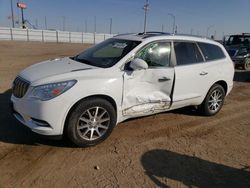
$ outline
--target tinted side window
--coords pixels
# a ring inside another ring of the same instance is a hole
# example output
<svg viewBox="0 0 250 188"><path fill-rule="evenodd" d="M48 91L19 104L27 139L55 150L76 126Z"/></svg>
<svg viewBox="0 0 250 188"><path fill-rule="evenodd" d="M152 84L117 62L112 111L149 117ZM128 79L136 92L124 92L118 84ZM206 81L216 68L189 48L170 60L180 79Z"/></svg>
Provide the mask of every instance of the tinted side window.
<svg viewBox="0 0 250 188"><path fill-rule="evenodd" d="M220 47L217 46L212 44L202 43L198 43L199 46L206 60L207 61L221 59L225 57L225 56L223 52Z"/></svg>
<svg viewBox="0 0 250 188"><path fill-rule="evenodd" d="M187 42L175 42L174 45L175 53L176 55L177 65L186 65L196 63L203 62L203 60L202 55L201 55L197 46L195 43Z"/></svg>
<svg viewBox="0 0 250 188"><path fill-rule="evenodd" d="M169 66L170 62L171 47L171 43L167 42L157 42L149 44L137 53L135 57L138 58L142 59L147 62L148 66L151 67L158 67Z"/></svg>

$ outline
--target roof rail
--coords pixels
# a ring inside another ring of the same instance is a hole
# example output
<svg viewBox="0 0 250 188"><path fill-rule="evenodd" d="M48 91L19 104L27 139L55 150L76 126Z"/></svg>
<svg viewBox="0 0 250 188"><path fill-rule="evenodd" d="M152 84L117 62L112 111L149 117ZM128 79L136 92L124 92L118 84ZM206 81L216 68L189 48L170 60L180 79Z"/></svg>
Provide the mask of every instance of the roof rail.
<svg viewBox="0 0 250 188"><path fill-rule="evenodd" d="M144 32L136 34L139 35L157 35L170 34L165 32L164 32L150 31L148 32Z"/></svg>
<svg viewBox="0 0 250 188"><path fill-rule="evenodd" d="M121 34L118 34L113 37L120 36L131 35L135 34L133 35L136 35L136 33L125 33Z"/></svg>
<svg viewBox="0 0 250 188"><path fill-rule="evenodd" d="M187 34L182 34L178 33L180 34L174 34L177 36L187 36L194 37L203 38L207 38L207 37L199 35Z"/></svg>

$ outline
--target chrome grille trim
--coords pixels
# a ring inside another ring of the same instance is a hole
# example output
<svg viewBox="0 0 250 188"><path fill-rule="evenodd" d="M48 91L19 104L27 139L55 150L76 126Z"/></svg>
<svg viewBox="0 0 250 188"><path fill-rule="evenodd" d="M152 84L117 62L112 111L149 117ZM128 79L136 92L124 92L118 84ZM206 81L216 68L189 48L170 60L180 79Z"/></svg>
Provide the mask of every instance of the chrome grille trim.
<svg viewBox="0 0 250 188"><path fill-rule="evenodd" d="M13 83L12 91L14 96L18 98L22 98L26 93L30 85L30 84L31 83L26 80L18 76L18 78L17 76Z"/></svg>

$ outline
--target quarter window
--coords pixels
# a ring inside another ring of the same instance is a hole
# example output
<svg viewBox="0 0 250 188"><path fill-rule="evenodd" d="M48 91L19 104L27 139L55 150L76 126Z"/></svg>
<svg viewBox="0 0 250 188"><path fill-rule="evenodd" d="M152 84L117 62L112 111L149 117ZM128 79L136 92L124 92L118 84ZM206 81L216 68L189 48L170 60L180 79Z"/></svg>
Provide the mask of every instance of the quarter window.
<svg viewBox="0 0 250 188"><path fill-rule="evenodd" d="M203 59L201 54L196 44L195 43L187 42L175 42L174 45L175 53L176 55L177 65L185 65L192 64L196 63L203 62Z"/></svg>
<svg viewBox="0 0 250 188"><path fill-rule="evenodd" d="M202 43L198 43L199 46L206 60L206 61L215 60L221 59L225 57L224 53L223 52L220 47L212 44Z"/></svg>
<svg viewBox="0 0 250 188"><path fill-rule="evenodd" d="M156 42L148 45L138 52L135 57L138 58L142 59L147 62L148 66L151 67L160 67L169 66L170 64L171 45L171 43L169 42Z"/></svg>

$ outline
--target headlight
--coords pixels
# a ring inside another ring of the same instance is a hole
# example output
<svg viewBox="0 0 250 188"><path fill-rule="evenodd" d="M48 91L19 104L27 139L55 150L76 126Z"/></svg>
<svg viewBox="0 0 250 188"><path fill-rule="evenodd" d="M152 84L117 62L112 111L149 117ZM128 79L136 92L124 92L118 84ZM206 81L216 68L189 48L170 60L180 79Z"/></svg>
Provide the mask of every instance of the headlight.
<svg viewBox="0 0 250 188"><path fill-rule="evenodd" d="M34 88L31 93L30 96L32 98L38 99L44 101L49 100L58 96L70 89L70 88L74 86L77 81L75 80L69 80L71 81L67 81L54 83L47 84L34 87Z"/></svg>
<svg viewBox="0 0 250 188"><path fill-rule="evenodd" d="M249 53L247 49L245 48L243 48L239 50L237 54L237 56L239 56L248 57L249 55Z"/></svg>

